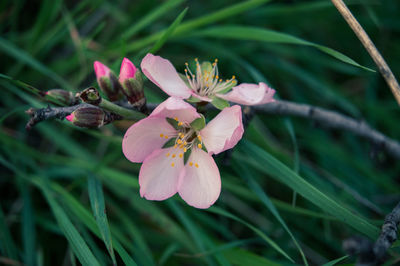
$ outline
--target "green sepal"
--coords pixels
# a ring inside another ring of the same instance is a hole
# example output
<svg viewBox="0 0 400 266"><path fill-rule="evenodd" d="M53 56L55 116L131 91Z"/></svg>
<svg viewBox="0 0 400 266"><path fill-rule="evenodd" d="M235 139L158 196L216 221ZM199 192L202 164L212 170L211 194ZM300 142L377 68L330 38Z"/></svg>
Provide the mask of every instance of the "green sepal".
<svg viewBox="0 0 400 266"><path fill-rule="evenodd" d="M169 140L163 145L162 149L163 148L167 148L171 147L175 145L176 138L173 138Z"/></svg>
<svg viewBox="0 0 400 266"><path fill-rule="evenodd" d="M187 99L185 100L192 103L197 103L203 101L193 96L191 96Z"/></svg>
<svg viewBox="0 0 400 266"><path fill-rule="evenodd" d="M201 117L196 119L190 124L193 129L197 131L199 131L204 128L206 123L205 118L204 116L200 114Z"/></svg>
<svg viewBox="0 0 400 266"><path fill-rule="evenodd" d="M202 150L206 152L207 154L208 152L208 151L203 142L202 146Z"/></svg>
<svg viewBox="0 0 400 266"><path fill-rule="evenodd" d="M229 102L221 98L216 97L212 100L211 104L215 106L217 109L222 110L227 107L231 107L230 106Z"/></svg>
<svg viewBox="0 0 400 266"><path fill-rule="evenodd" d="M192 149L187 150L184 154L184 158L183 156L184 160L184 164L185 166L189 158L192 151Z"/></svg>
<svg viewBox="0 0 400 266"><path fill-rule="evenodd" d="M179 128L178 124L179 122L172 118L168 118L167 116L166 120L173 128L174 126L174 129L178 130Z"/></svg>

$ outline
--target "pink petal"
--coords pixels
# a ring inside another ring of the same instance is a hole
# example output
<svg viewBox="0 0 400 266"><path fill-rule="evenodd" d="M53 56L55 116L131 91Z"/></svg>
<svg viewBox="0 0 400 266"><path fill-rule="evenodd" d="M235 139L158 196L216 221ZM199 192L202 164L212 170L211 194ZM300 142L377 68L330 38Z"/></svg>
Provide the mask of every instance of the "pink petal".
<svg viewBox="0 0 400 266"><path fill-rule="evenodd" d="M231 91L224 95L218 94L217 96L229 101L244 105L256 105L265 103L273 101L273 96L276 91L272 89L266 84L262 82L258 84L253 84L243 83L235 87L233 87Z"/></svg>
<svg viewBox="0 0 400 266"><path fill-rule="evenodd" d="M125 134L122 144L122 149L124 154L127 159L133 162L141 162L156 149L160 149L172 136L176 136L176 131L164 118L158 117L148 117L134 124L129 128Z"/></svg>
<svg viewBox="0 0 400 266"><path fill-rule="evenodd" d="M149 200L164 200L172 196L177 192L178 182L181 174L183 174L183 167L184 169L183 159L176 154L177 149L173 148L161 149L156 150L147 157L144 161L139 174L140 195ZM174 158L171 157L175 154Z"/></svg>
<svg viewBox="0 0 400 266"><path fill-rule="evenodd" d="M201 149L194 148L184 168L184 171L179 180L178 191L179 194L186 203L197 208L207 208L214 204L220 195L221 187L220 173L217 166L212 157Z"/></svg>
<svg viewBox="0 0 400 266"><path fill-rule="evenodd" d="M157 106L150 115L150 117L154 116L161 117L178 118L179 121L189 123L195 119L200 117L196 110L193 106L179 98L173 97L169 97L168 99Z"/></svg>
<svg viewBox="0 0 400 266"><path fill-rule="evenodd" d="M155 56L149 53L143 59L141 63L141 68L143 73L155 84L167 93L168 95L186 99L191 96L191 91L180 77L171 62L159 56Z"/></svg>
<svg viewBox="0 0 400 266"><path fill-rule="evenodd" d="M110 72L110 69L106 66L100 62L99 61L95 61L94 64L94 68L97 79L104 76L108 76Z"/></svg>
<svg viewBox="0 0 400 266"><path fill-rule="evenodd" d="M135 66L128 58L124 58L122 63L121 66L119 78L120 83L123 83L125 79L132 78L134 78L135 74L137 70Z"/></svg>
<svg viewBox="0 0 400 266"><path fill-rule="evenodd" d="M202 140L210 155L219 153L235 146L242 137L244 131L242 121L242 114L240 106L235 105L231 107L225 108L209 123L208 123L204 129L200 131L200 135L202 136Z"/></svg>
<svg viewBox="0 0 400 266"><path fill-rule="evenodd" d="M208 97L206 96L201 96L192 91L191 93L193 97L194 97L206 102L210 102L213 100Z"/></svg>
<svg viewBox="0 0 400 266"><path fill-rule="evenodd" d="M71 123L74 119L75 116L72 112L70 115L66 116L66 120L70 121Z"/></svg>

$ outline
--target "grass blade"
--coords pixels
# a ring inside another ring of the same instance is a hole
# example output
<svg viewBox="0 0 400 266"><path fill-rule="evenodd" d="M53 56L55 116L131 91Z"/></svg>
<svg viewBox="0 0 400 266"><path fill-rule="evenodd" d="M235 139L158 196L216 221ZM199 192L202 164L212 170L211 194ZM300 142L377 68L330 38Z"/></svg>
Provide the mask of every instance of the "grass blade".
<svg viewBox="0 0 400 266"><path fill-rule="evenodd" d="M302 258L305 265L308 265L307 260L301 248L296 239L282 218L272 202L268 196L261 187L252 177L250 170L247 169L238 162L233 164L233 168L236 170L237 174L242 176L242 177L247 183L250 189L257 195L260 200L275 217L290 236L300 253Z"/></svg>
<svg viewBox="0 0 400 266"><path fill-rule="evenodd" d="M11 236L11 234L6 222L1 206L0 207L0 249L1 253L6 255L7 257L11 259L16 260L18 259L16 246Z"/></svg>
<svg viewBox="0 0 400 266"><path fill-rule="evenodd" d="M88 179L88 186L89 196L93 213L98 227L104 242L110 255L114 265L117 265L112 244L112 241L110 229L108 223L106 212L103 192L101 183L94 175L90 175Z"/></svg>
<svg viewBox="0 0 400 266"><path fill-rule="evenodd" d="M250 229L258 235L264 240L272 247L286 258L293 263L294 263L293 259L284 251L271 239L265 234L260 230L254 226L236 216L228 212L227 211L215 206L211 207L207 210L207 211L221 215L227 217L240 223L244 225Z"/></svg>
<svg viewBox="0 0 400 266"><path fill-rule="evenodd" d="M345 55L331 48L321 45L313 43L291 35L283 33L262 28L251 27L245 26L216 26L211 28L197 32L192 35L197 36L203 36L217 38L222 38L244 40L263 41L261 42L275 43L294 44L314 47L327 54L341 61L351 65L356 66L368 71L375 72L375 71L369 68L363 66L359 64L352 59Z"/></svg>
<svg viewBox="0 0 400 266"><path fill-rule="evenodd" d="M176 29L180 24L186 13L188 9L189 8L185 8L174 21L168 28L161 37L153 46L150 50L149 53L155 54L163 45L174 32Z"/></svg>
<svg viewBox="0 0 400 266"><path fill-rule="evenodd" d="M40 187L51 208L52 211L58 223L69 243L74 253L82 264L82 265L95 266L100 266L99 262L98 262L84 240L70 220L67 215L61 207L57 202L53 196L50 190L45 183L41 180L37 179L39 187Z"/></svg>
<svg viewBox="0 0 400 266"><path fill-rule="evenodd" d="M245 151L252 155L251 157L242 155L234 154L234 157L240 157L241 160L254 167L264 173L270 175L279 181L285 184L326 212L330 214L364 234L373 239L377 238L379 233L379 229L371 224L363 218L354 214L331 198L327 196L298 175L285 165L276 159L264 150L249 142L244 142Z"/></svg>

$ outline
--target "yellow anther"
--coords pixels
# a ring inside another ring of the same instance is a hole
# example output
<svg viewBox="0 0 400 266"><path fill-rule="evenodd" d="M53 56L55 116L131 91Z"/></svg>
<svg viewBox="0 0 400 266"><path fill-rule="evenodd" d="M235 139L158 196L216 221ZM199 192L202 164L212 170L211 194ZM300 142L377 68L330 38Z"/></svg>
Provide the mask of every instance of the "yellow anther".
<svg viewBox="0 0 400 266"><path fill-rule="evenodd" d="M202 139L201 135L198 135L197 137L200 142Z"/></svg>
<svg viewBox="0 0 400 266"><path fill-rule="evenodd" d="M179 138L177 141L178 144L181 144L182 142L181 138L180 140Z"/></svg>
<svg viewBox="0 0 400 266"><path fill-rule="evenodd" d="M187 69L183 70L186 72L187 72Z"/></svg>
<svg viewBox="0 0 400 266"><path fill-rule="evenodd" d="M182 152L180 155L179 153L179 157L182 158L183 156Z"/></svg>
<svg viewBox="0 0 400 266"><path fill-rule="evenodd" d="M183 124L183 122L179 122L178 125L178 126L182 126Z"/></svg>
<svg viewBox="0 0 400 266"><path fill-rule="evenodd" d="M175 164L173 163L171 163L171 167L174 167Z"/></svg>
<svg viewBox="0 0 400 266"><path fill-rule="evenodd" d="M177 156L174 154L172 154L172 158L175 158Z"/></svg>
<svg viewBox="0 0 400 266"><path fill-rule="evenodd" d="M167 157L171 154L169 153L167 153L166 156Z"/></svg>
<svg viewBox="0 0 400 266"><path fill-rule="evenodd" d="M168 139L168 136L166 135L163 137L166 139Z"/></svg>
<svg viewBox="0 0 400 266"><path fill-rule="evenodd" d="M185 152L187 152L187 148L186 147L182 150Z"/></svg>
<svg viewBox="0 0 400 266"><path fill-rule="evenodd" d="M212 63L212 66L215 66L216 64L217 63Z"/></svg>
<svg viewBox="0 0 400 266"><path fill-rule="evenodd" d="M216 64L218 61L217 57L215 60Z"/></svg>
<svg viewBox="0 0 400 266"><path fill-rule="evenodd" d="M195 166L197 168L200 166L196 163Z"/></svg>
<svg viewBox="0 0 400 266"><path fill-rule="evenodd" d="M195 58L196 63L198 60L198 58Z"/></svg>
<svg viewBox="0 0 400 266"><path fill-rule="evenodd" d="M190 162L189 165L192 166L193 166L193 162Z"/></svg>
<svg viewBox="0 0 400 266"><path fill-rule="evenodd" d="M189 63L185 62L185 65L188 66L188 64Z"/></svg>
<svg viewBox="0 0 400 266"><path fill-rule="evenodd" d="M197 146L199 146L197 147L201 149L202 148L202 144L199 143Z"/></svg>
<svg viewBox="0 0 400 266"><path fill-rule="evenodd" d="M182 144L178 147L182 149L184 146L183 144Z"/></svg>
<svg viewBox="0 0 400 266"><path fill-rule="evenodd" d="M187 142L185 141L184 140L183 145L187 145Z"/></svg>
<svg viewBox="0 0 400 266"><path fill-rule="evenodd" d="M217 74L215 78L218 79L219 79L219 76Z"/></svg>
<svg viewBox="0 0 400 266"><path fill-rule="evenodd" d="M177 148L179 146L176 144L175 143L174 148Z"/></svg>
<svg viewBox="0 0 400 266"><path fill-rule="evenodd" d="M233 74L232 79L235 79L235 76Z"/></svg>
<svg viewBox="0 0 400 266"><path fill-rule="evenodd" d="M222 79L220 79L219 82L222 82Z"/></svg>
<svg viewBox="0 0 400 266"><path fill-rule="evenodd" d="M165 136L161 133L160 136L161 138Z"/></svg>

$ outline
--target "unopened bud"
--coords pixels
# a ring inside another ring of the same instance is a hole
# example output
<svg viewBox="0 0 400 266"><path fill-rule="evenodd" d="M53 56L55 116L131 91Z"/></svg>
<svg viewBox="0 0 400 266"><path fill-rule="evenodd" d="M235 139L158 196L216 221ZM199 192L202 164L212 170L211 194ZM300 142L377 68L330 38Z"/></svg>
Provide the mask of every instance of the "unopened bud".
<svg viewBox="0 0 400 266"><path fill-rule="evenodd" d="M100 127L104 125L105 115L104 111L102 109L95 107L81 107L73 112L65 118L69 121L72 122L75 126L87 128L96 128Z"/></svg>
<svg viewBox="0 0 400 266"><path fill-rule="evenodd" d="M48 98L51 102L53 100L54 103L62 105L69 106L74 105L78 103L78 99L76 98L72 92L60 89L53 89L43 93L41 94L45 97L48 96Z"/></svg>
<svg viewBox="0 0 400 266"><path fill-rule="evenodd" d="M91 87L90 87L77 94L81 99L83 101L90 104L94 105L98 105L102 100L102 99L99 94L99 93L95 88Z"/></svg>
<svg viewBox="0 0 400 266"><path fill-rule="evenodd" d="M143 90L143 78L141 73L128 58L124 58L121 67L120 73L119 80L122 86L123 92L129 101L132 105L140 108L146 104L146 101Z"/></svg>
<svg viewBox="0 0 400 266"><path fill-rule="evenodd" d="M106 66L100 62L99 61L95 61L94 63L94 67L97 79L98 84L102 91L106 94L110 101L117 101L120 94L121 86L119 83L117 78L113 72Z"/></svg>

